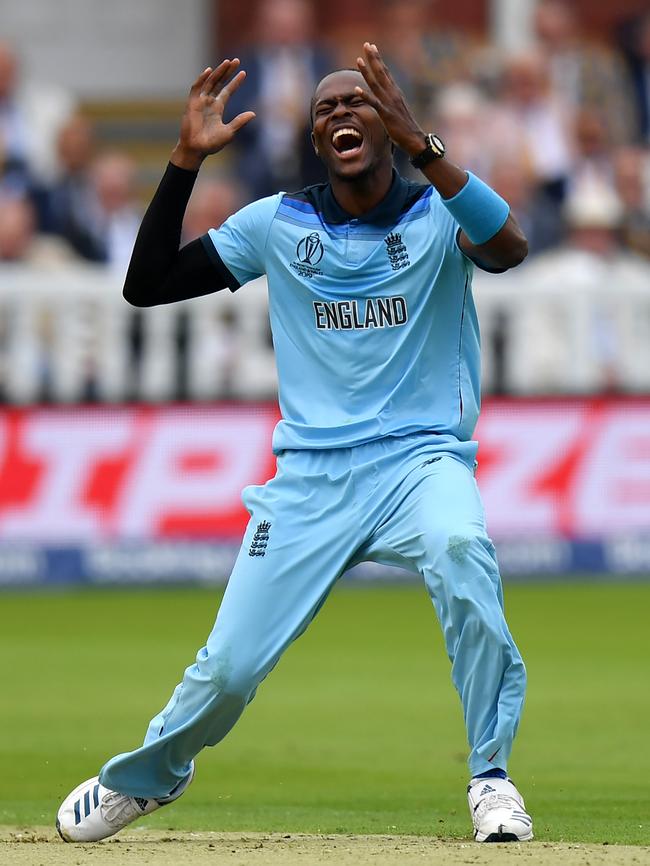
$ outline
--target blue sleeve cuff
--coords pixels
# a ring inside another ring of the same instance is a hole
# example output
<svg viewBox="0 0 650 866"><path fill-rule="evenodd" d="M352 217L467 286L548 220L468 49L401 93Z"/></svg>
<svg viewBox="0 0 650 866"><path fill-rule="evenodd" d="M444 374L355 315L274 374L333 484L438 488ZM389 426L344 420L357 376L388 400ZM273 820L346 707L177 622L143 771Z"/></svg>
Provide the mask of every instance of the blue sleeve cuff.
<svg viewBox="0 0 650 866"><path fill-rule="evenodd" d="M241 284L236 277L224 263L216 249L208 233L200 237L200 241L205 249L212 264L220 276L226 286L233 292L240 288Z"/></svg>
<svg viewBox="0 0 650 866"><path fill-rule="evenodd" d="M441 199L443 204L473 244L480 245L487 242L491 238L502 228L508 217L510 210L508 203L486 184L471 172L467 172L468 181L456 195L449 199Z"/></svg>

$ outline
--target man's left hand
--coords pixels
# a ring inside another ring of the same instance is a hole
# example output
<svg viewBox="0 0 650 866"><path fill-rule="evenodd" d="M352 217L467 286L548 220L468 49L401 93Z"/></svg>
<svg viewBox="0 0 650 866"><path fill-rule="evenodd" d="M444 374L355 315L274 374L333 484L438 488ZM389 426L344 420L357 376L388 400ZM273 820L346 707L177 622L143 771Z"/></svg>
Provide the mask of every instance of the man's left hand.
<svg viewBox="0 0 650 866"><path fill-rule="evenodd" d="M366 82L368 89L357 87L356 92L372 107L376 110L384 125L391 140L411 157L421 152L425 147L424 133L415 119L403 93L394 80L384 62L376 45L366 42L363 47L364 57L357 57L357 65Z"/></svg>

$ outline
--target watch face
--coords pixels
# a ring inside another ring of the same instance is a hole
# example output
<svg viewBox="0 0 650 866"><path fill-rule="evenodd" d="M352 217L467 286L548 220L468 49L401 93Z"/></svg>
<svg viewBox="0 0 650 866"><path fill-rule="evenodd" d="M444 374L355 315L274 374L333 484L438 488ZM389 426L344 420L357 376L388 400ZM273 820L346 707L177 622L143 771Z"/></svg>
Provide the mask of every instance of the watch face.
<svg viewBox="0 0 650 866"><path fill-rule="evenodd" d="M410 160L412 165L417 168L422 168L434 159L443 157L445 154L445 146L441 139L436 135L432 133L426 133L425 138L426 146L422 152L414 157Z"/></svg>
<svg viewBox="0 0 650 866"><path fill-rule="evenodd" d="M441 155L445 153L445 148L444 144L441 139L437 135L433 134L428 134L427 137L428 143L432 150L436 153Z"/></svg>

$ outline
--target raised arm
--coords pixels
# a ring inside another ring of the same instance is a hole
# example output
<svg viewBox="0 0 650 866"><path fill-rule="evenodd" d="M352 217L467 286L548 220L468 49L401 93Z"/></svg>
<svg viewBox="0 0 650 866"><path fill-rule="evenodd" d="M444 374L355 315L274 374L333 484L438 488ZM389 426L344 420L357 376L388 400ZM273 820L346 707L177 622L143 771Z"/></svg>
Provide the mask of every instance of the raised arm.
<svg viewBox="0 0 650 866"><path fill-rule="evenodd" d="M467 256L488 270L505 270L521 263L527 254L527 241L521 229L504 201L484 183L450 161L445 156L428 162L422 170L460 226L459 246ZM375 44L364 43L364 57L357 58L357 65L367 84L367 90L358 86L357 91L378 113L391 140L412 158L418 156L425 148L425 134L414 117L403 95L382 59Z"/></svg>
<svg viewBox="0 0 650 866"><path fill-rule="evenodd" d="M193 241L179 250L184 214L200 167L206 157L223 149L243 126L256 116L252 111L243 112L228 123L223 122L223 113L229 97L241 84L245 76L245 71L238 71L239 60L225 60L215 69L208 67L192 85L181 122L179 139L160 184L142 220L127 273L123 293L126 300L135 306L146 307L169 303L207 294L229 286L232 278L225 266L222 273L214 259L209 257L200 240Z"/></svg>

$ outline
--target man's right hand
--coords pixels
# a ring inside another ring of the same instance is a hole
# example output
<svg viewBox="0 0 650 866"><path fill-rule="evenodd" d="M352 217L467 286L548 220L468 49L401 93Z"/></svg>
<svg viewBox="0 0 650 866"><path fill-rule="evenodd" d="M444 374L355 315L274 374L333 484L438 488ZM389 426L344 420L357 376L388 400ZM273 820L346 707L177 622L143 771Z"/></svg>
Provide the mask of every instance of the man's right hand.
<svg viewBox="0 0 650 866"><path fill-rule="evenodd" d="M228 123L223 123L223 115L229 97L242 83L246 74L243 70L238 72L239 59L225 60L215 69L208 67L192 85L181 123L179 140L172 154L171 162L178 167L195 171L199 169L206 156L216 153L225 147L234 137L239 129L255 117L255 113L251 111L242 112Z"/></svg>

